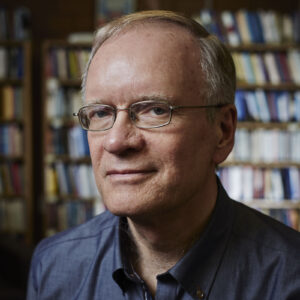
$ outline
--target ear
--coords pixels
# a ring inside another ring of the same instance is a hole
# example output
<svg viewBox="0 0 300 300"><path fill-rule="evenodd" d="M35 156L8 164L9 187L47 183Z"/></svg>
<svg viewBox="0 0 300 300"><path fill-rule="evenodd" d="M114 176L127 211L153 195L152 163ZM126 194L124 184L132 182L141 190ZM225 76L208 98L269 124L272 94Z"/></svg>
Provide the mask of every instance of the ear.
<svg viewBox="0 0 300 300"><path fill-rule="evenodd" d="M234 139L237 121L237 113L235 105L229 104L223 107L216 113L215 124L217 132L217 142L213 159L216 165L222 163L227 157L231 151L234 145Z"/></svg>

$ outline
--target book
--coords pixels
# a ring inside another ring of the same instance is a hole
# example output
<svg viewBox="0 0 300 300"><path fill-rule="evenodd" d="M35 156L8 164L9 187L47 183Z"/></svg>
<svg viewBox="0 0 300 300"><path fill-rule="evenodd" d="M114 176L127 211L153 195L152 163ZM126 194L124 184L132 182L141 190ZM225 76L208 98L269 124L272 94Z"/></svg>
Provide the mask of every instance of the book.
<svg viewBox="0 0 300 300"><path fill-rule="evenodd" d="M0 47L0 79L5 79L7 77L8 73L8 63L7 65L8 56L7 49L3 47Z"/></svg>
<svg viewBox="0 0 300 300"><path fill-rule="evenodd" d="M234 13L230 11L224 11L220 13L223 26L225 30L228 43L230 44L228 45L236 46L241 44L241 40L239 32L237 26Z"/></svg>

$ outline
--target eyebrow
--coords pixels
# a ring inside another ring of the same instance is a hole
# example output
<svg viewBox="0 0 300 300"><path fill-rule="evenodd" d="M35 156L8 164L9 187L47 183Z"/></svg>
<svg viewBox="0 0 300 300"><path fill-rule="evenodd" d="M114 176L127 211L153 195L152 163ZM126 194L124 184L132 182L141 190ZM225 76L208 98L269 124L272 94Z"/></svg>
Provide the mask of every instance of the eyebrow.
<svg viewBox="0 0 300 300"><path fill-rule="evenodd" d="M146 95L132 99L132 102L128 105L130 105L137 102L153 100L156 101L164 102L168 104L173 105L174 104L174 100L170 97L165 95L157 94L153 94L151 95ZM112 104L108 104L107 101L103 101L102 99L92 99L86 101L86 105L101 104L110 105Z"/></svg>

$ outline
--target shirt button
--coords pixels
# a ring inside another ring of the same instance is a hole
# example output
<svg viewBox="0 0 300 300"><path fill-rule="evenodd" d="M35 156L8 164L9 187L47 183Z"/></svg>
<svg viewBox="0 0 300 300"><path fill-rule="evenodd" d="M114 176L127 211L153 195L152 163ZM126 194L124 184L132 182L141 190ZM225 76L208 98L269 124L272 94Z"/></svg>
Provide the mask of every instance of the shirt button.
<svg viewBox="0 0 300 300"><path fill-rule="evenodd" d="M202 290L198 288L196 294L197 298L200 299L204 299L205 295L203 291Z"/></svg>

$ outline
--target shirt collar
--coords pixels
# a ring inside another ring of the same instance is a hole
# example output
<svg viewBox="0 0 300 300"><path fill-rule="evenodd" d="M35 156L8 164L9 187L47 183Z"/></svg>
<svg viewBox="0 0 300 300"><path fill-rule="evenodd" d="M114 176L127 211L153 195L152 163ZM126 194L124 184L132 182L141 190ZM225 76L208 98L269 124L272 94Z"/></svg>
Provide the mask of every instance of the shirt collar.
<svg viewBox="0 0 300 300"><path fill-rule="evenodd" d="M169 272L190 295L197 298L200 291L204 296L209 294L218 270L221 264L222 260L230 235L234 217L231 203L224 189L218 179L218 194L215 208L208 225L198 241L194 245L186 254Z"/></svg>
<svg viewBox="0 0 300 300"><path fill-rule="evenodd" d="M204 296L209 294L218 270L221 264L224 253L229 239L234 218L233 210L229 199L226 192L218 179L218 194L215 207L209 223L200 238L178 263L166 273L171 275L191 296L197 298L200 290ZM124 293L130 285L137 281L136 277L128 259L130 240L128 236L128 224L126 218L119 218L119 233L115 245L115 264L113 275L115 282L119 285Z"/></svg>

